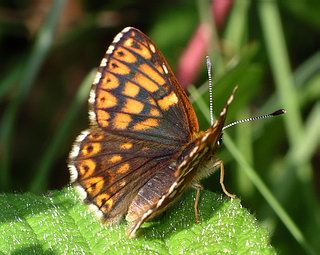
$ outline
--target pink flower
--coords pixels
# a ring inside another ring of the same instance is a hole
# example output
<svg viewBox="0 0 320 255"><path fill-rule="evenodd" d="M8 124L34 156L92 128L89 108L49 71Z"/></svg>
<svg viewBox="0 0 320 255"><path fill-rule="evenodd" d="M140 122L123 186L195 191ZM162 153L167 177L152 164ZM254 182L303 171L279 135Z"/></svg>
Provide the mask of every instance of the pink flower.
<svg viewBox="0 0 320 255"><path fill-rule="evenodd" d="M177 77L182 87L186 88L190 84L194 82L201 66L205 63L204 58L208 53L208 49L210 44L211 30L209 24L201 23L197 28L188 44L188 45L182 54L179 60L177 71ZM218 28L223 25L234 0L212 0L212 11L215 22Z"/></svg>

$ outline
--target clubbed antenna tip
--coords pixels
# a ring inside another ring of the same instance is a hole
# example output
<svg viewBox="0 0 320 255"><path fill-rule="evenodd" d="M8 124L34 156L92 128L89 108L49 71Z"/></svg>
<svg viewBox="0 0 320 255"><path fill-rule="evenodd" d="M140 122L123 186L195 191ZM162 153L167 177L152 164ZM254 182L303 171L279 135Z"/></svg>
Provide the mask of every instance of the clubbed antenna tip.
<svg viewBox="0 0 320 255"><path fill-rule="evenodd" d="M284 109L280 109L276 111L270 114L270 115L275 116L283 114L287 113L286 112L286 110Z"/></svg>

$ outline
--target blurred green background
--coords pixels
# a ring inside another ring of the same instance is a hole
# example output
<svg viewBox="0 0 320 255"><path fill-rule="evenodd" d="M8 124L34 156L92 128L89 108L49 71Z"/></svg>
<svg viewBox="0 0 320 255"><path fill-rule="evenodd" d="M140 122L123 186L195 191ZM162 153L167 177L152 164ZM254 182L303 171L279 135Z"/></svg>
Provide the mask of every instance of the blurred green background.
<svg viewBox="0 0 320 255"><path fill-rule="evenodd" d="M225 162L227 189L241 198L243 206L249 209L261 223L267 227L272 237L272 243L281 254L320 254L320 208L319 204L320 182L320 51L320 2L316 0L271 1L267 0L164 1L79 1L1 0L0 7L0 192L29 191L40 193L52 189L59 189L68 184L69 178L66 162L72 143L81 130L87 128L87 99L94 72L114 36L126 26L137 27L151 37L164 54L174 70L179 70L179 78L185 86L195 84L188 87L197 112L201 128L206 129L209 125L207 76L204 55L210 54L214 67L214 110L217 115L232 88L239 85L235 100L230 108L227 123L237 119L267 113L283 107L288 111L286 115L272 119L237 126L228 130L225 143L219 155ZM206 188L221 193L218 173L204 181ZM194 64L190 70L185 67L186 63ZM204 24L207 30L200 30Z"/></svg>

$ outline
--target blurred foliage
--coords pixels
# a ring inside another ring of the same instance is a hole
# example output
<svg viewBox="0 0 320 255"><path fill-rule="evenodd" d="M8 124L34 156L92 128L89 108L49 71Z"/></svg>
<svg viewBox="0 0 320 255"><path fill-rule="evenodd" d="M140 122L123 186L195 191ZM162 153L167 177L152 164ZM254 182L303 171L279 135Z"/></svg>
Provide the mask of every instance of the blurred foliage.
<svg viewBox="0 0 320 255"><path fill-rule="evenodd" d="M320 231L320 208L319 204L320 182L320 123L320 58L319 49L320 5L318 0L297 1L236 0L222 26L216 28L211 21L211 28L218 33L211 48L214 64L220 71L214 76L214 109L217 114L230 92L237 83L239 88L234 102L230 108L227 122L237 119L269 112L279 108L287 108L286 116L235 127L227 131L244 157L291 217L301 232L287 231L292 228L279 220L279 214L273 211L269 201L264 199L260 188L248 176L239 162L231 155L230 148L223 149L219 155L225 162L227 187L240 197L244 206L256 214L257 218L268 228L272 235L272 243L281 254L320 253L319 235ZM20 191L31 191L39 193L51 189L60 189L68 183L69 177L66 162L72 143L79 132L87 127L87 107L85 94L90 84L88 75L99 63L114 35L126 26L134 26L148 34L162 51L174 69L183 50L200 22L213 20L207 12L211 9L208 1L96 1L85 0L81 1L20 1L2 0L0 7L0 149L0 188L1 192ZM195 83L200 95L196 102L201 99L207 104L208 100L206 70L204 65ZM208 128L208 110L195 105L201 128ZM206 188L220 192L217 174L204 181Z"/></svg>

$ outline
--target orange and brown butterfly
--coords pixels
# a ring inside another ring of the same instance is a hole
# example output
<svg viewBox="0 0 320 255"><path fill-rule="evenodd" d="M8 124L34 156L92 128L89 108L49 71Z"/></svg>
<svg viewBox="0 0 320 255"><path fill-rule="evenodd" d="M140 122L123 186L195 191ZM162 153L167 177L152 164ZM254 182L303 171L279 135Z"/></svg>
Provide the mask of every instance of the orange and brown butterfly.
<svg viewBox="0 0 320 255"><path fill-rule="evenodd" d="M223 163L215 157L219 144L228 108L233 98L233 92L213 125L206 131L199 131L198 121L192 106L186 94L178 82L162 54L148 37L140 31L131 27L127 27L116 36L106 52L95 77L89 97L89 111L90 127L79 135L74 144L69 159L69 167L71 175L71 182L92 211L107 224L117 223L125 216L129 224L128 233L130 237L134 236L142 223L155 217L165 210L176 201L187 187L191 186L197 189L196 210L196 220L198 220L197 207L200 187L199 180L214 172L219 166L221 170L220 182L225 194L234 197L225 190L223 183Z"/></svg>

